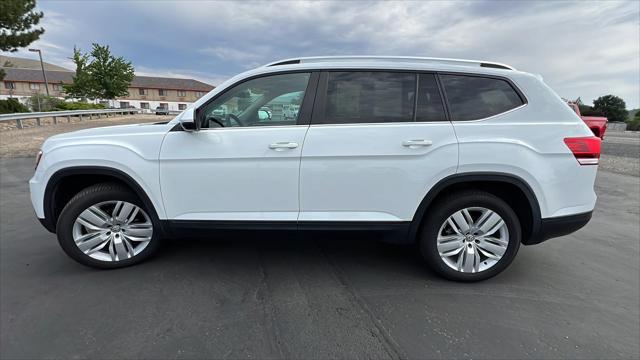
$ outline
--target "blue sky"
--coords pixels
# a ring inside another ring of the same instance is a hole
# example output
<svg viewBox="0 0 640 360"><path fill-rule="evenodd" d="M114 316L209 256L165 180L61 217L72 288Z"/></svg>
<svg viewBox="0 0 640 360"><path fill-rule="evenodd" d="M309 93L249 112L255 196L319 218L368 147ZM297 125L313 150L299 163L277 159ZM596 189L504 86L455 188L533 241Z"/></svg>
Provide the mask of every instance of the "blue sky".
<svg viewBox="0 0 640 360"><path fill-rule="evenodd" d="M92 42L110 45L113 52L132 61L138 74L191 77L216 85L233 75L253 67L279 59L299 56L344 54L355 55L404 55L479 59L503 62L525 71L541 74L549 85L565 98L581 97L587 103L598 96L611 93L622 97L631 109L640 105L640 3L636 1L567 2L551 1L532 2L518 1L409 2L329 1L316 2L164 1L41 1L37 5L46 14L43 22L46 32L34 46L42 49L46 60L74 69L69 59L74 45L87 50ZM21 51L17 56L34 57L33 53Z"/></svg>

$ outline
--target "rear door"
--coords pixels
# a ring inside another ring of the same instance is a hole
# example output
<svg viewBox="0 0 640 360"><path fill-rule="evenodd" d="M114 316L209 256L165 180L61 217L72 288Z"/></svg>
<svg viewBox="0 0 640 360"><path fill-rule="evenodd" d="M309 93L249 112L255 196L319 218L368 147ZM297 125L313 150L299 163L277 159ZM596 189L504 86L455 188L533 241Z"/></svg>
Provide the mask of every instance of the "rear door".
<svg viewBox="0 0 640 360"><path fill-rule="evenodd" d="M452 124L448 121L436 75L428 73L368 71L328 71L321 74L311 125L303 147L300 172L300 221L372 222L379 221L403 222L411 220L419 204L428 191L438 180L455 173L458 159L458 147Z"/></svg>

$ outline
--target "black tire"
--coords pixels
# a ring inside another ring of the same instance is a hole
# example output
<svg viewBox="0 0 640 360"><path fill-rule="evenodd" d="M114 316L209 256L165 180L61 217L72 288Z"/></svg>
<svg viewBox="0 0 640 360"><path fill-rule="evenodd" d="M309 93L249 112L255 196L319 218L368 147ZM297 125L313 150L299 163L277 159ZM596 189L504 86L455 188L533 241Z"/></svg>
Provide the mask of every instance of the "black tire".
<svg viewBox="0 0 640 360"><path fill-rule="evenodd" d="M130 190L126 187L115 183L101 183L86 188L81 191L72 198L66 205L62 211L57 221L56 232L59 243L65 253L78 262L87 266L104 269L109 269L125 267L139 263L145 260L155 253L160 245L159 224L153 212L146 208L140 199ZM147 213L153 225L153 232L151 240L147 246L139 253L132 257L124 260L114 261L102 261L91 257L82 252L75 244L72 231L76 218L86 209L95 204L113 200L126 201L139 207Z"/></svg>
<svg viewBox="0 0 640 360"><path fill-rule="evenodd" d="M511 207L503 200L496 196L486 192L478 191L461 191L452 194L442 199L429 208L427 217L419 234L419 247L426 264L439 275L450 280L465 282L473 282L488 279L502 272L514 259L518 251L522 237L519 219ZM509 235L509 242L506 250L501 259L494 265L486 270L473 273L464 273L449 267L441 257L437 248L437 237L441 227L449 216L462 209L471 207L484 207L497 213L505 222Z"/></svg>

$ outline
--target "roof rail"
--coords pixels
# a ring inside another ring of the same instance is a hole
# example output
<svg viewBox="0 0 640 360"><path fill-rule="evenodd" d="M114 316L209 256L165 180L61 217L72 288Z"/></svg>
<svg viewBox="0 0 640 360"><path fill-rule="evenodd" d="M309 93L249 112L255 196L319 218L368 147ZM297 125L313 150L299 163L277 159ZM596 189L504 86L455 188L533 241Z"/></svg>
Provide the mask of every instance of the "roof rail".
<svg viewBox="0 0 640 360"><path fill-rule="evenodd" d="M305 63L330 62L356 62L369 61L417 63L450 65L467 66L475 66L493 68L512 70L516 70L515 68L505 64L495 62L471 60L444 58L418 57L400 56L319 56L317 57L306 57L286 59L264 65L265 67Z"/></svg>

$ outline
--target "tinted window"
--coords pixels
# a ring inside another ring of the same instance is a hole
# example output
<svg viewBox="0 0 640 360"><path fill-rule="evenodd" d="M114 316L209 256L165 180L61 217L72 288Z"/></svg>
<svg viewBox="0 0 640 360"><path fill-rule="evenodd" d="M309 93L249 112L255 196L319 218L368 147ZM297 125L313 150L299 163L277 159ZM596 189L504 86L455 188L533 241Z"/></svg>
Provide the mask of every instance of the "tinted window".
<svg viewBox="0 0 640 360"><path fill-rule="evenodd" d="M523 104L522 100L507 81L498 79L459 75L441 75L441 79L444 87L449 105L451 114L454 121L481 119L501 113L517 107Z"/></svg>
<svg viewBox="0 0 640 360"><path fill-rule="evenodd" d="M202 128L259 126L293 125L297 123L299 110L310 78L310 73L293 73L286 74L266 76L250 80L239 84L228 90L205 107L201 125Z"/></svg>
<svg viewBox="0 0 640 360"><path fill-rule="evenodd" d="M363 72L329 72L328 77L326 102L324 119L320 119L320 123L368 123L391 122L412 122L415 99L415 74L405 73Z"/></svg>
<svg viewBox="0 0 640 360"><path fill-rule="evenodd" d="M447 120L440 92L436 80L435 75L431 74L422 74L419 76L418 89L418 97L417 106L416 121L420 122L429 121L443 121Z"/></svg>

